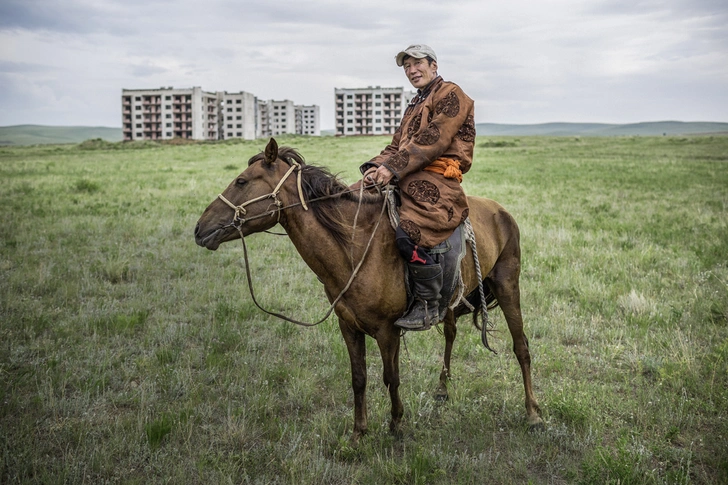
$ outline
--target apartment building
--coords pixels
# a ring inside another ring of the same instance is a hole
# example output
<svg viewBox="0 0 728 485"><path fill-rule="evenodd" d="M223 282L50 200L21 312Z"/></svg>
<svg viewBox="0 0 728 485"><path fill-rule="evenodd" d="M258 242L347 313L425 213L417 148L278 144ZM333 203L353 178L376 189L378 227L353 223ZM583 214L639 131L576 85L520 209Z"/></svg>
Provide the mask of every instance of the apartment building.
<svg viewBox="0 0 728 485"><path fill-rule="evenodd" d="M275 136L283 134L292 134L296 133L296 125L295 106L293 101L287 100L278 101L272 100L259 102L260 130L257 137L266 137Z"/></svg>
<svg viewBox="0 0 728 485"><path fill-rule="evenodd" d="M295 134L320 135L318 106L296 106L291 100L275 101L261 101L251 93L206 92L199 87L184 89L175 89L170 86L157 89L122 89L122 131L124 140L163 140L177 138L200 140L212 140L238 138L248 139L285 134Z"/></svg>
<svg viewBox="0 0 728 485"><path fill-rule="evenodd" d="M122 89L122 131L124 140L159 140L179 138L202 140L218 140L218 118L219 114L217 93L205 92L199 87L184 89L176 89L170 87L157 89Z"/></svg>
<svg viewBox="0 0 728 485"><path fill-rule="evenodd" d="M307 106L301 105L297 105L295 108L295 113L296 133L304 135L309 135L320 136L320 127L319 123L320 115L319 105L313 105Z"/></svg>
<svg viewBox="0 0 728 485"><path fill-rule="evenodd" d="M400 122L403 113L407 105L416 93L409 91L405 91L403 87L390 88L374 87L349 89L343 88L335 88L336 136L394 134Z"/></svg>
<svg viewBox="0 0 728 485"><path fill-rule="evenodd" d="M242 138L248 140L255 140L258 129L258 122L256 114L258 111L258 100L253 94L242 91L238 93L221 93L221 134L220 139Z"/></svg>

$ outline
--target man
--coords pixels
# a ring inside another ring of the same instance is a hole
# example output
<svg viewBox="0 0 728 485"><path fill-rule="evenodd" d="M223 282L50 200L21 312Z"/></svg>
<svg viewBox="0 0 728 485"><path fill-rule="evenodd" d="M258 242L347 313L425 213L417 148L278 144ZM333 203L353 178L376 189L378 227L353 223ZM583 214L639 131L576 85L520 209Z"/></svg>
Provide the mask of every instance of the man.
<svg viewBox="0 0 728 485"><path fill-rule="evenodd" d="M460 185L462 174L468 171L472 162L475 134L474 103L456 84L445 81L437 73L438 64L435 52L428 45L420 44L410 46L396 55L395 59L417 92L407 108L390 144L377 156L360 167L365 184L385 185L391 182L398 186L401 200L399 225L396 231L396 243L401 254L405 259L415 292L415 303L408 313L395 322L398 327L409 330L424 330L441 321L438 309L443 280L442 268L429 250L444 242L468 216L467 199Z"/></svg>

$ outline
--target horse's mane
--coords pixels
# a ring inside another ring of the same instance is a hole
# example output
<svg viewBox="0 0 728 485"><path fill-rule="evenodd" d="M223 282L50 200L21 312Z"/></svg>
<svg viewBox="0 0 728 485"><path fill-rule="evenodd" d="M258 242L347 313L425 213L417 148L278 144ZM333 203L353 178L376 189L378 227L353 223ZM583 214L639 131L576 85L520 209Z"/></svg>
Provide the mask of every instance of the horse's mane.
<svg viewBox="0 0 728 485"><path fill-rule="evenodd" d="M360 200L360 190L353 190L340 179L338 174L332 174L327 168L306 164L304 157L292 147L279 147L278 158L291 165L295 162L301 165L302 183L303 194L306 201L313 201L307 205L318 220L332 235L339 244L344 245L350 242L353 221L342 212L342 205L350 203L362 204L362 207L377 204L381 206L383 199L382 195L368 192L363 193ZM266 159L263 152L250 158L248 165ZM360 222L366 223L362 216L372 211L366 211L360 215Z"/></svg>

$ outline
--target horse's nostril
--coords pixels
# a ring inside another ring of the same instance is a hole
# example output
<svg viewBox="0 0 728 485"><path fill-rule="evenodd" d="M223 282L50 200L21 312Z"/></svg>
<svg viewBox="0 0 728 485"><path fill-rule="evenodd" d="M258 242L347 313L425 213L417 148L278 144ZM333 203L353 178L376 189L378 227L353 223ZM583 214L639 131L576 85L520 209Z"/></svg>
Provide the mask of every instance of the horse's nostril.
<svg viewBox="0 0 728 485"><path fill-rule="evenodd" d="M199 235L200 225L201 224L197 223L194 232L195 236L197 236Z"/></svg>

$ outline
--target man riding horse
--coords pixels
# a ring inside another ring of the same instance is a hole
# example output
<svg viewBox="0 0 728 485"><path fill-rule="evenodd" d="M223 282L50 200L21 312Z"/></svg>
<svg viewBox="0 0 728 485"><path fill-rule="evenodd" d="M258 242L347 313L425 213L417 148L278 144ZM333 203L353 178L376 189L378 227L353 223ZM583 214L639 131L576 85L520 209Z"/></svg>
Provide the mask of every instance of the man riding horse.
<svg viewBox="0 0 728 485"><path fill-rule="evenodd" d="M441 290L443 285L443 269L433 248L443 243L468 216L469 210L466 196L461 186L462 174L468 171L472 162L475 136L474 103L456 84L442 79L437 72L437 56L427 44L411 45L395 56L397 65L404 68L404 72L412 86L419 90L406 109L400 124L389 145L378 155L360 166L366 184L386 185L391 182L398 186L401 205L399 209L400 223L396 230L397 249L405 260L414 289L415 302L410 311L396 321L394 325L407 330L425 330L438 323L443 317L438 311Z"/></svg>

